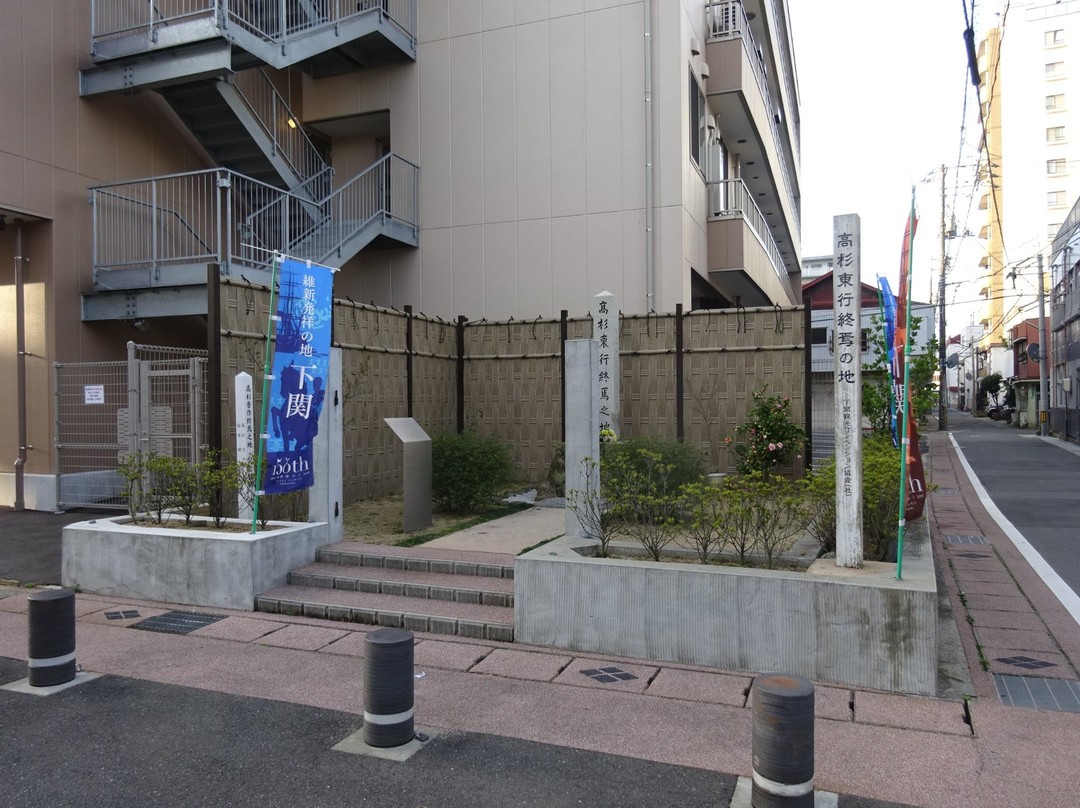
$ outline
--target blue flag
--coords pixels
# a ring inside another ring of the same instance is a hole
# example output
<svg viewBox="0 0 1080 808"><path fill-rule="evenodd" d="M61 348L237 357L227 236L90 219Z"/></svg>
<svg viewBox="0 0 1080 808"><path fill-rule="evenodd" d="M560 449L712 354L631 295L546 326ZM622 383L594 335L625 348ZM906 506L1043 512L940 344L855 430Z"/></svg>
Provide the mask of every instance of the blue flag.
<svg viewBox="0 0 1080 808"><path fill-rule="evenodd" d="M265 494L281 493L310 487L313 483L312 447L324 401L332 328L332 294L333 270L292 259L282 261L270 400L270 427L267 431Z"/></svg>

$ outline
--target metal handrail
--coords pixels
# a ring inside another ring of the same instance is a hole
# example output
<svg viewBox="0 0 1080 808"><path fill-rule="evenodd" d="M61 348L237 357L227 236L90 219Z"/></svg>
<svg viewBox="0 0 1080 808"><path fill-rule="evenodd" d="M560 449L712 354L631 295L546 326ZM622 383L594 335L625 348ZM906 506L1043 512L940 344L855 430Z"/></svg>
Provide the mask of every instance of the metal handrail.
<svg viewBox="0 0 1080 808"><path fill-rule="evenodd" d="M418 224L418 166L392 153L384 157L337 190L316 201L226 169L211 169L91 187L94 210L94 271L136 267L154 267L202 260L265 267L270 251L293 254L321 232L329 239L311 259L325 260L379 215L415 228Z"/></svg>
<svg viewBox="0 0 1080 808"><path fill-rule="evenodd" d="M244 103L254 116L271 142L272 153L281 155L300 179L303 187L316 176L323 175L328 166L270 79L261 67L234 74L231 81ZM331 184L327 181L326 188L314 194L314 198L322 198Z"/></svg>
<svg viewBox="0 0 1080 808"><path fill-rule="evenodd" d="M787 273L780 251L768 228L765 218L756 204L752 194L741 179L712 180L708 184L709 212L711 217L741 216L756 236L762 247L766 252L777 276L784 285L788 282Z"/></svg>
<svg viewBox="0 0 1080 808"><path fill-rule="evenodd" d="M415 39L416 25L416 0L278 0L274 2L247 2L239 0L91 0L91 38L93 43L144 31L151 39L155 39L157 29L187 20L210 18L218 21L219 25L237 24L267 42L286 47L293 36L320 26L330 27L344 20L370 13L380 13L410 37Z"/></svg>
<svg viewBox="0 0 1080 808"><path fill-rule="evenodd" d="M758 86L767 107L767 118L777 153L780 171L783 177L788 198L788 204L794 220L797 232L801 232L801 215L793 195L793 184L787 164L783 142L774 114L777 107L772 99L763 65L757 55L758 46L754 38L741 0L711 0L706 7L708 32L709 39L741 39Z"/></svg>

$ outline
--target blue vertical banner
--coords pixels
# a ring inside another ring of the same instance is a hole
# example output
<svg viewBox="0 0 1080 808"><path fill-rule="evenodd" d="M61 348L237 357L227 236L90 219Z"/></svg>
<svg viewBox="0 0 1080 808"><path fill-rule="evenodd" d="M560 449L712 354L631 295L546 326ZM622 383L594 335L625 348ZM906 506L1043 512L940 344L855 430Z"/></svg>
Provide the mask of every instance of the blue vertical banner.
<svg viewBox="0 0 1080 808"><path fill-rule="evenodd" d="M893 446L899 446L899 432L897 428L897 414L903 407L902 393L902 379L898 377L898 365L895 342L897 311L897 303L887 279L883 276L878 276L878 281L884 315L884 330L890 380L890 406Z"/></svg>
<svg viewBox="0 0 1080 808"><path fill-rule="evenodd" d="M266 473L264 492L268 494L289 492L313 485L312 448L324 402L332 327L332 297L333 269L286 258L281 264L280 285L270 399L270 425L266 437Z"/></svg>

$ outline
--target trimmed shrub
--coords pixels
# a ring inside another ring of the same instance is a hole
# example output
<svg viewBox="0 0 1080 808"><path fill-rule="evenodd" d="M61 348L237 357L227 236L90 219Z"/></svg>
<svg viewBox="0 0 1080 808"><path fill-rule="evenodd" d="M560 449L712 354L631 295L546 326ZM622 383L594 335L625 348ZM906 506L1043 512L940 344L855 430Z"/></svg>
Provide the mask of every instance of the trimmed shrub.
<svg viewBox="0 0 1080 808"><path fill-rule="evenodd" d="M706 473L706 461L704 453L695 447L677 440L651 436L640 436L612 442L601 443L601 478L605 486L612 485L617 489L627 484L622 478L630 469L642 476L647 476L658 466L666 469L666 484L669 491L677 491L687 485L700 482Z"/></svg>
<svg viewBox="0 0 1080 808"><path fill-rule="evenodd" d="M498 435L483 436L471 431L458 433L445 433L435 436L432 441L433 500L437 508L454 513L478 512L489 507L510 479L512 461L510 447Z"/></svg>
<svg viewBox="0 0 1080 808"><path fill-rule="evenodd" d="M899 515L900 454L887 434L864 437L862 478L863 484L863 532L864 558L868 560L889 560L890 553L896 552L891 546L897 535ZM808 484L814 517L808 529L818 539L822 554L836 550L835 458L830 458L811 475Z"/></svg>

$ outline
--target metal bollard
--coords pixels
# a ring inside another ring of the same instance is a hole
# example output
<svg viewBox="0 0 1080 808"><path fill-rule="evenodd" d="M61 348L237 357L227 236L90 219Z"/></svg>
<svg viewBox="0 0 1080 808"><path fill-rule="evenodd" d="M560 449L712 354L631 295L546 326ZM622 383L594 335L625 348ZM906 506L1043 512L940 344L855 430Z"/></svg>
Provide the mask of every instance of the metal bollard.
<svg viewBox="0 0 1080 808"><path fill-rule="evenodd" d="M405 745L414 737L413 707L414 703L414 637L411 631L388 628L374 631L365 636L364 679L364 705L363 742L369 746L383 748Z"/></svg>
<svg viewBox="0 0 1080 808"><path fill-rule="evenodd" d="M812 683L801 677L783 674L767 674L756 678L752 687L753 709L752 740L753 764L751 808L813 808L815 799L814 792L814 688Z"/></svg>
<svg viewBox="0 0 1080 808"><path fill-rule="evenodd" d="M28 598L28 685L35 687L47 687L68 683L76 677L75 640L75 596L72 590L50 590L31 594Z"/></svg>

